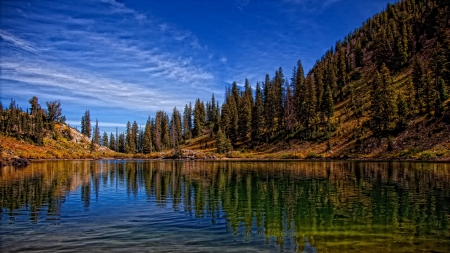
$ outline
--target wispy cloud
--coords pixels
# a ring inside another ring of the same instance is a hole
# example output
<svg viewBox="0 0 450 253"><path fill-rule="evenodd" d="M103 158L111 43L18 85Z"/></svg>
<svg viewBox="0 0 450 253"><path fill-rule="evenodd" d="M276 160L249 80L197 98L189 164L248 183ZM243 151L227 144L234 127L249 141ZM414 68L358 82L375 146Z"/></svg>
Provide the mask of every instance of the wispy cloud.
<svg viewBox="0 0 450 253"><path fill-rule="evenodd" d="M91 104L114 107L127 108L135 110L155 110L162 108L169 110L181 102L174 98L169 94L164 94L160 90L147 87L143 87L132 83L128 83L86 73L81 72L73 69L61 69L60 67L44 64L41 62L29 62L26 64L10 61L13 59L4 59L0 64L1 68L4 70L1 77L2 81L11 81L31 84L43 87L47 87L48 93L57 92L71 95L79 98L79 103L84 104ZM161 102L165 100L171 100L172 104L168 105Z"/></svg>
<svg viewBox="0 0 450 253"><path fill-rule="evenodd" d="M0 30L2 48L5 44L9 49L2 57L0 64L2 71L0 78L2 82L2 92L8 96L17 95L15 91L24 87L33 87L33 94L41 94L48 95L54 93L56 97L76 97L79 104L150 111L163 110L171 111L175 105L180 107L205 93L210 94L213 88L207 85L214 81L214 75L203 67L198 60L192 61L192 55L197 52L202 54L206 49L191 31L180 29L171 24L154 19L150 21L147 16L114 0L103 0L99 2L94 2L93 8L83 9L84 16L72 15L66 12L55 12L47 13L45 8L28 13L27 18L11 20L15 27L24 27L22 31L27 31L27 36L19 36L11 31ZM25 54L13 54L14 51L41 53L40 57L31 58ZM104 21L118 15L119 22ZM97 8L99 4L107 4L106 8L101 9ZM132 19L121 19L123 15L131 15ZM191 92L184 92L188 86ZM39 34L30 32L40 30ZM204 52L204 59L209 56ZM80 7L75 6L73 11ZM62 20L54 23L53 20ZM203 49L196 51L191 49Z"/></svg>
<svg viewBox="0 0 450 253"><path fill-rule="evenodd" d="M39 50L31 43L25 40L19 38L7 32L0 29L0 38L11 46L13 46L16 48L30 52L35 53L37 53Z"/></svg>
<svg viewBox="0 0 450 253"><path fill-rule="evenodd" d="M235 0L236 7L240 10L243 11L245 7L247 7L250 3L251 0Z"/></svg>
<svg viewBox="0 0 450 253"><path fill-rule="evenodd" d="M110 4L111 9L113 13L121 13L130 14L134 15L135 19L139 21L143 21L147 19L146 15L135 10L127 7L122 3L120 3L114 0L100 0L105 3Z"/></svg>

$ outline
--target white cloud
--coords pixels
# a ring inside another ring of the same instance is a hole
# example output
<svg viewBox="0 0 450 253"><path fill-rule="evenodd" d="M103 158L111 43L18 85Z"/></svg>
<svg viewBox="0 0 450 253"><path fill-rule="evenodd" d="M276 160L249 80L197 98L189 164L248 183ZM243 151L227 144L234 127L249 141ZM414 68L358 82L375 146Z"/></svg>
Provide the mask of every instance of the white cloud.
<svg viewBox="0 0 450 253"><path fill-rule="evenodd" d="M7 42L20 49L34 53L37 53L39 50L31 43L25 40L19 38L5 31L1 30L0 31L0 38L6 42Z"/></svg>

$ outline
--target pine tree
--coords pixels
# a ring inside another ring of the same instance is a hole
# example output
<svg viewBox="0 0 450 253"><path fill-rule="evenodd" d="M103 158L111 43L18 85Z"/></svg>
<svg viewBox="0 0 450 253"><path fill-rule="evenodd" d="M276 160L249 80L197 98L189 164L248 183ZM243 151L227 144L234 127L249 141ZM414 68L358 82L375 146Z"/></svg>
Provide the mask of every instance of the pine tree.
<svg viewBox="0 0 450 253"><path fill-rule="evenodd" d="M205 125L206 116L205 109L203 102L202 103L198 97L194 106L194 120L193 137L197 137L201 135L203 131L203 129Z"/></svg>
<svg viewBox="0 0 450 253"><path fill-rule="evenodd" d="M125 145L125 152L128 153L134 153L132 149L132 144L133 140L131 132L131 125L130 121L128 121L126 127Z"/></svg>
<svg viewBox="0 0 450 253"><path fill-rule="evenodd" d="M156 151L161 151L162 149L162 139L161 141L162 132L161 123L163 119L163 113L162 111L158 111L156 114L155 122L154 139L154 146Z"/></svg>
<svg viewBox="0 0 450 253"><path fill-rule="evenodd" d="M162 132L161 133L162 148L165 149L169 149L171 146L170 126L170 122L167 113L163 112L162 116L161 127Z"/></svg>
<svg viewBox="0 0 450 253"><path fill-rule="evenodd" d="M317 105L315 90L316 92L314 81L310 75L306 80L306 92L304 110L304 116L303 114L305 125L306 127L309 131L314 130L314 126L316 117L316 103Z"/></svg>
<svg viewBox="0 0 450 253"><path fill-rule="evenodd" d="M89 110L87 110L82 118L82 124L81 128L82 130L82 134L86 135L89 138L91 138L91 125L90 114Z"/></svg>
<svg viewBox="0 0 450 253"><path fill-rule="evenodd" d="M179 145L182 141L182 137L181 120L181 116L179 112L175 107L173 110L171 122L171 133L172 147L175 149L177 149Z"/></svg>
<svg viewBox="0 0 450 253"><path fill-rule="evenodd" d="M126 146L126 142L124 133L120 133L119 135L118 142L118 152L125 153L127 148Z"/></svg>
<svg viewBox="0 0 450 253"><path fill-rule="evenodd" d="M402 130L406 129L406 128L408 124L407 119L408 119L410 114L409 111L408 105L405 100L403 95L402 94L398 94L397 99L398 121L397 119L397 129Z"/></svg>
<svg viewBox="0 0 450 253"><path fill-rule="evenodd" d="M151 120L150 116L147 120L145 127L144 134L143 143L142 145L144 154L148 154L152 152L152 143L151 124Z"/></svg>
<svg viewBox="0 0 450 253"><path fill-rule="evenodd" d="M86 122L84 114L81 119L81 134L86 135L86 131L85 126L86 128Z"/></svg>
<svg viewBox="0 0 450 253"><path fill-rule="evenodd" d="M136 121L134 121L131 128L131 135L129 139L129 143L130 153L137 153L138 149L137 147L138 141L138 135L139 127Z"/></svg>
<svg viewBox="0 0 450 253"><path fill-rule="evenodd" d="M250 85L249 84L248 79L245 79L245 90L239 100L238 118L239 120L238 124L238 128L239 138L244 142L248 141L250 139L251 135L252 104L253 104L252 90Z"/></svg>
<svg viewBox="0 0 450 253"><path fill-rule="evenodd" d="M95 150L95 146L99 144L100 138L100 130L98 125L98 121L96 118L96 124L94 128L93 134L90 147L90 151L93 152Z"/></svg>
<svg viewBox="0 0 450 253"><path fill-rule="evenodd" d="M226 97L227 110L228 110L227 114L225 116L229 118L224 120L229 123L226 127L226 131L225 133L231 141L233 145L235 144L239 135L238 134L238 128L239 116L238 112L239 94L239 90L236 82L233 82L231 91Z"/></svg>
<svg viewBox="0 0 450 253"><path fill-rule="evenodd" d="M61 120L65 119L62 114L62 110L60 101L58 100L59 101L46 102L47 108L47 120L51 123L50 125L53 129L53 123L55 123L59 122L63 123L63 121Z"/></svg>
<svg viewBox="0 0 450 253"><path fill-rule="evenodd" d="M281 66L275 73L274 81L273 82L273 86L272 86L274 90L273 92L275 115L277 121L275 122L277 123L275 131L279 131L283 126L284 109L283 105L285 97L284 98L285 93L284 86L285 83L284 76Z"/></svg>
<svg viewBox="0 0 450 253"><path fill-rule="evenodd" d="M192 111L191 106L189 106L186 104L184 109L183 116L183 133L184 139L185 141L191 138L192 137L191 133Z"/></svg>
<svg viewBox="0 0 450 253"><path fill-rule="evenodd" d="M396 107L394 94L392 88L392 80L388 69L384 63L381 68L381 74L377 72L375 76L372 89L373 88L371 96L372 103L371 108L373 114L372 117L372 130L376 133L385 133L390 131L394 129L394 125L397 113L397 107Z"/></svg>
<svg viewBox="0 0 450 253"><path fill-rule="evenodd" d="M104 132L102 140L102 145L105 147L109 147L108 134L105 132Z"/></svg>
<svg viewBox="0 0 450 253"><path fill-rule="evenodd" d="M330 118L334 116L334 104L331 89L329 85L327 84L325 88L325 93L324 91L323 99L321 105L321 110L325 117L327 123L329 122Z"/></svg>
<svg viewBox="0 0 450 253"><path fill-rule="evenodd" d="M116 140L113 133L110 134L109 145L109 149L114 150L112 151L117 151L116 148Z"/></svg>
<svg viewBox="0 0 450 253"><path fill-rule="evenodd" d="M306 99L306 84L303 69L301 62L302 61L298 61L297 63L297 67L294 69L293 73L294 77L291 79L295 80L294 85L294 102L295 110L297 113L296 118L299 124L299 125L303 126L304 124L305 101Z"/></svg>
<svg viewBox="0 0 450 253"><path fill-rule="evenodd" d="M449 98L448 94L446 90L446 87L445 82L443 78L440 78L438 83L437 92L439 95L441 100L444 101L448 99Z"/></svg>
<svg viewBox="0 0 450 253"><path fill-rule="evenodd" d="M339 78L338 87L338 93L337 97L342 100L343 98L343 89L347 82L347 77L346 58L346 52L343 46L340 46L338 50L338 74Z"/></svg>
<svg viewBox="0 0 450 253"><path fill-rule="evenodd" d="M252 113L252 139L254 140L262 136L264 132L264 114L263 99L262 92L259 81L256 86L256 91L255 102L253 106Z"/></svg>
<svg viewBox="0 0 450 253"><path fill-rule="evenodd" d="M364 54L361 45L360 41L357 41L355 47L354 51L355 57L355 63L356 67L363 67L364 65Z"/></svg>
<svg viewBox="0 0 450 253"><path fill-rule="evenodd" d="M425 73L424 72L423 65L419 58L416 58L413 68L413 77L412 75L414 89L415 91L415 96L416 102L418 105L420 111L421 111L423 107L422 98L423 89L425 85L424 84L424 77Z"/></svg>
<svg viewBox="0 0 450 253"><path fill-rule="evenodd" d="M285 117L284 115L286 129L290 132L294 132L295 116L295 112L293 96L291 90L289 83L286 80L286 92L285 107L284 105L285 111Z"/></svg>
<svg viewBox="0 0 450 253"><path fill-rule="evenodd" d="M222 131L220 127L216 136L216 144L217 152L220 153L226 153L233 150L233 148L230 141Z"/></svg>

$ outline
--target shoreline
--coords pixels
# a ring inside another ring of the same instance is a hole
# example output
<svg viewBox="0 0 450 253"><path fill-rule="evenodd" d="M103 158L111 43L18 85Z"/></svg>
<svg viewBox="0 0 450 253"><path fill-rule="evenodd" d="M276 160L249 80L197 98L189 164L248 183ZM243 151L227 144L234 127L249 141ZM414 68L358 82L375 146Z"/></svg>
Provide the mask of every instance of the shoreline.
<svg viewBox="0 0 450 253"><path fill-rule="evenodd" d="M426 160L410 158L297 158L299 159L291 158L287 159L279 158L230 158L226 157L212 158L166 158L162 157L152 158L137 157L129 158L110 157L90 158L43 158L31 159L16 157L11 158L5 158L0 161L0 167L12 166L15 167L25 167L33 163L41 163L51 161L84 161L115 160L136 161L140 160L145 161L202 161L206 162L223 161L252 162L279 162L283 161L288 162L309 162L314 161L318 162L322 161L324 162L339 161L372 162L405 162L450 163L450 159L447 158L441 159Z"/></svg>

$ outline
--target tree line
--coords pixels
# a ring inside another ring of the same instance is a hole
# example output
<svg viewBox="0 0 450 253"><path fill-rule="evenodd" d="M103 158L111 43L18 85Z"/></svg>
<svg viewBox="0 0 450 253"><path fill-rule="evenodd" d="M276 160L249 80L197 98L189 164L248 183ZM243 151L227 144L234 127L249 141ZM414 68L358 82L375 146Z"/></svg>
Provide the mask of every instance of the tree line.
<svg viewBox="0 0 450 253"><path fill-rule="evenodd" d="M14 99L11 99L9 106L5 109L0 101L0 132L7 135L16 137L20 139L25 139L30 141L39 145L43 145L43 139L47 132L51 132L54 128L55 124L60 123L65 123L65 116L62 115L62 110L60 101L54 101L46 102L47 109L41 107L37 98L35 96L29 100L30 108L27 108L25 113L18 105ZM68 133L65 133L67 137Z"/></svg>
<svg viewBox="0 0 450 253"><path fill-rule="evenodd" d="M388 4L385 10L369 19L324 54L306 75L299 59L289 78L280 67L271 78L267 73L263 81L257 82L253 88L246 78L241 88L235 81L226 89L224 101L221 106L213 94L210 101L205 102L198 99L193 103L186 104L182 113L175 107L170 115L163 111L157 111L155 117L149 117L142 128L136 121L126 123L126 132L106 133L101 134L97 123L91 127L90 111L86 111L81 119L81 133L92 139L92 145L99 144L118 152L146 154L171 149L178 151L180 146L193 138L207 134L216 139L217 153L227 152L239 146L252 148L265 143L293 139L313 141L326 141L339 134L337 130L344 120L357 120L353 135L357 138L365 128L377 136L388 136L403 131L414 116L425 114L438 118L448 112L447 100L450 81L450 1L405 0L395 4ZM37 106L37 98L32 98L30 111L22 117L12 100L9 110L2 110L1 132L13 134L24 134L38 142L42 140L40 128L51 128L52 122L65 121L60 112L60 103L56 101L47 104L48 109L44 110ZM404 81L394 80L401 75L405 76ZM339 116L334 115L339 110Z"/></svg>

